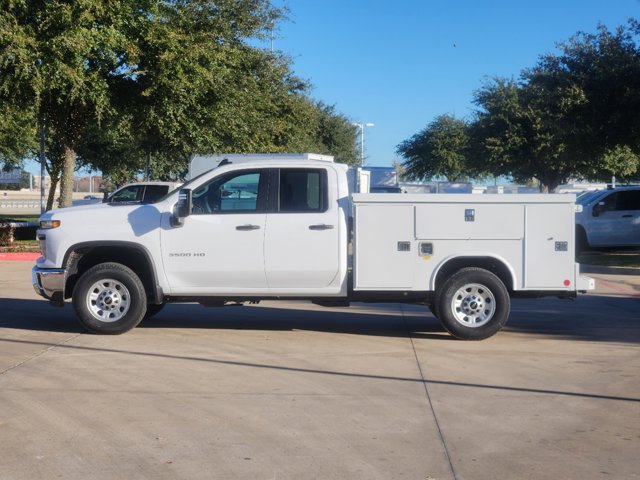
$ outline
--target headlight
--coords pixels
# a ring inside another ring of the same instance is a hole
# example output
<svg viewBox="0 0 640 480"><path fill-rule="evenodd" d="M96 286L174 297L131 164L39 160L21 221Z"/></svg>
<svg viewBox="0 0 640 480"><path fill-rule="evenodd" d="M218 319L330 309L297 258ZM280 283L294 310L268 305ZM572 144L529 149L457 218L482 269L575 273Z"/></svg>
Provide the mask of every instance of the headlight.
<svg viewBox="0 0 640 480"><path fill-rule="evenodd" d="M58 220L41 220L40 223L40 229L52 229L60 227L62 221Z"/></svg>

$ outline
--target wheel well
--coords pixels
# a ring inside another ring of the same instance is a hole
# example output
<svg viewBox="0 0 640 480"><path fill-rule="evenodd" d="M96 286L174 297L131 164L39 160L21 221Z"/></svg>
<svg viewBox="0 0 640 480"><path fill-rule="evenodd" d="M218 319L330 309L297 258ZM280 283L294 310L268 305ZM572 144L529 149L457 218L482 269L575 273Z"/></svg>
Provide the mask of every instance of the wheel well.
<svg viewBox="0 0 640 480"><path fill-rule="evenodd" d="M435 288L436 290L449 278L456 272L461 269L471 267L481 268L495 274L503 283L507 289L511 292L514 286L514 279L510 270L505 263L495 258L489 257L458 257L448 261L438 270L435 280Z"/></svg>
<svg viewBox="0 0 640 480"><path fill-rule="evenodd" d="M67 279L65 287L65 298L70 298L78 280L87 270L98 264L108 262L120 263L130 268L138 275L144 286L149 299L154 299L156 295L156 283L155 272L146 252L138 248L130 246L105 246L84 246L76 248L70 251L66 262L67 268Z"/></svg>
<svg viewBox="0 0 640 480"><path fill-rule="evenodd" d="M588 246L588 238L586 230L582 225L576 225L575 229L576 235L576 239L579 239L581 235L582 237L586 244L585 247Z"/></svg>

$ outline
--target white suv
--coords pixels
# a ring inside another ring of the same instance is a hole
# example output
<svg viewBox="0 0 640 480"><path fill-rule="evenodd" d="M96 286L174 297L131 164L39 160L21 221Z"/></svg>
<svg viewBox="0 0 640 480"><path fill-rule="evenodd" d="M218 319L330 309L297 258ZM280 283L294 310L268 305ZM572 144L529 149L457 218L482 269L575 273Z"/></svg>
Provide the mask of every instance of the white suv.
<svg viewBox="0 0 640 480"><path fill-rule="evenodd" d="M589 247L609 247L640 246L640 186L633 187L621 187L584 193L577 198L576 203L583 208L576 215L576 250L582 250Z"/></svg>

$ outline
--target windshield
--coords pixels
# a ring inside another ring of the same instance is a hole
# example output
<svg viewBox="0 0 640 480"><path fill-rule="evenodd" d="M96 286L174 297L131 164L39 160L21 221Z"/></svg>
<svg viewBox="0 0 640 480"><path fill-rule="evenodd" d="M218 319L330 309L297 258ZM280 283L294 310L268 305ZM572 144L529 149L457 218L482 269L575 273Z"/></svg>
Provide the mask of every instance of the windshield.
<svg viewBox="0 0 640 480"><path fill-rule="evenodd" d="M603 192L602 190L595 190L597 191L592 191L582 194L577 198L576 203L584 206L591 202L593 200L600 196Z"/></svg>
<svg viewBox="0 0 640 480"><path fill-rule="evenodd" d="M165 195L154 202L155 203L161 202L165 200L175 192L176 192L184 188L190 188L190 185L197 180L203 176L215 169L210 169L191 179L186 182L178 187L172 190Z"/></svg>

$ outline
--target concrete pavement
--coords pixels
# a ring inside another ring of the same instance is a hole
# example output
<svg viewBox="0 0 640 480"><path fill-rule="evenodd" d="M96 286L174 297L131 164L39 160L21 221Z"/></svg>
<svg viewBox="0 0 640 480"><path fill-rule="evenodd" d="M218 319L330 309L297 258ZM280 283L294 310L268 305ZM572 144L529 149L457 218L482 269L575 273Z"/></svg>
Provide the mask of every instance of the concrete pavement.
<svg viewBox="0 0 640 480"><path fill-rule="evenodd" d="M441 479L640 478L640 372L638 298L605 290L573 302L550 299L514 301L510 321L503 333L483 342L453 341L424 307L403 305L360 305L347 309L328 309L295 302L266 302L258 306L206 309L197 305L169 305L155 318L125 335L113 337L88 335L79 329L70 306L53 310L30 290L28 262L0 262L0 449L0 479L20 480L37 478L94 479Z"/></svg>

